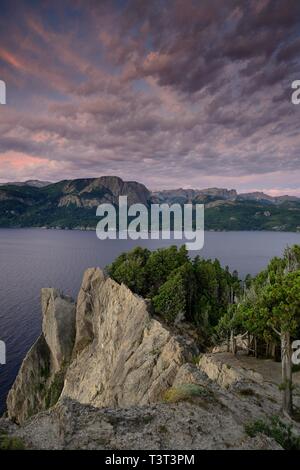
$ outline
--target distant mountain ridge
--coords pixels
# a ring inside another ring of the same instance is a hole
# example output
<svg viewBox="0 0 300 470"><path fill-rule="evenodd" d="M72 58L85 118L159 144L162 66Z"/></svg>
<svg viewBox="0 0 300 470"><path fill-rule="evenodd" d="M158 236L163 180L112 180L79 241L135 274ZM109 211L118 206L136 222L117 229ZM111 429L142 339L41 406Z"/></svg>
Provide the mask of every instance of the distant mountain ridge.
<svg viewBox="0 0 300 470"><path fill-rule="evenodd" d="M199 202L206 197L211 197L226 200L244 200L264 202L268 202L274 204L279 204L286 201L300 201L300 197L285 195L273 197L262 192L238 193L235 189L217 188L195 189L188 189L178 188L180 189L156 191L152 193L153 197L165 202L167 201L170 203L174 202L185 203L194 202L198 200Z"/></svg>
<svg viewBox="0 0 300 470"><path fill-rule="evenodd" d="M14 185L15 186L26 186L37 187L39 188L47 186L54 183L52 183L47 181L33 180L28 180L24 182L14 182L0 183L0 186Z"/></svg>
<svg viewBox="0 0 300 470"><path fill-rule="evenodd" d="M288 195L275 197L259 192L245 193L239 194L235 189L217 188L195 189L185 189L181 188L172 190L151 191L144 185L135 181L124 181L120 178L115 176L103 176L98 178L89 178L70 180L65 180L55 183L34 180L30 180L23 183L9 183L0 185L0 227L34 227L84 229L94 229L99 219L96 216L96 208L99 204L108 203L118 206L119 196L126 195L128 199L128 204L141 203L148 206L152 203L184 204L189 203L203 203L205 207L205 230L264 230L287 231L300 231L300 198Z"/></svg>

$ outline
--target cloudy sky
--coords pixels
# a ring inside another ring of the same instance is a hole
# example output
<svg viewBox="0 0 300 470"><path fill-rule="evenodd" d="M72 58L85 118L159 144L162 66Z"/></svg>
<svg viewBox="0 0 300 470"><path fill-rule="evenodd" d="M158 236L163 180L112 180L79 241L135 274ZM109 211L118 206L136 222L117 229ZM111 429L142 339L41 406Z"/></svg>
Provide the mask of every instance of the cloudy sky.
<svg viewBox="0 0 300 470"><path fill-rule="evenodd" d="M55 181L68 178L93 177L103 175L117 175L127 180L138 180L153 189L182 187L199 188L215 186L233 188L240 191L263 190L271 194L300 194L300 107L291 103L291 82L300 78L300 0L97 0L68 0L52 1L0 0L0 78L7 84L7 106L0 105L0 181L35 179Z"/></svg>

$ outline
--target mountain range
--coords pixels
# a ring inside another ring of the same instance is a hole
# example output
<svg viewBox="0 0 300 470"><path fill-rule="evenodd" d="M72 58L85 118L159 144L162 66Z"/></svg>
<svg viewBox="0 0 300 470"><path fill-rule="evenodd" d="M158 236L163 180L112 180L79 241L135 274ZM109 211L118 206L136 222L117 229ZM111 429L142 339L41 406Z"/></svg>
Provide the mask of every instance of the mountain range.
<svg viewBox="0 0 300 470"><path fill-rule="evenodd" d="M44 187L53 183L47 181L33 180L26 180L28 181L20 182L12 182L0 183L0 186L14 185L15 186L23 186L40 187Z"/></svg>
<svg viewBox="0 0 300 470"><path fill-rule="evenodd" d="M285 231L300 231L300 198L292 196L285 196L273 197L261 192L244 193L240 194L234 189L215 188L199 189L182 189L151 191L142 184L134 181L124 181L120 178L115 176L102 176L104 177L69 180L65 180L55 183L33 180L23 182L0 184L0 228L36 227L81 229L94 229L99 219L96 216L96 207L103 203L111 203L117 206L119 196L128 195L128 204L142 203L148 206L152 203L184 204L189 203L203 203L205 207L205 230L262 230Z"/></svg>

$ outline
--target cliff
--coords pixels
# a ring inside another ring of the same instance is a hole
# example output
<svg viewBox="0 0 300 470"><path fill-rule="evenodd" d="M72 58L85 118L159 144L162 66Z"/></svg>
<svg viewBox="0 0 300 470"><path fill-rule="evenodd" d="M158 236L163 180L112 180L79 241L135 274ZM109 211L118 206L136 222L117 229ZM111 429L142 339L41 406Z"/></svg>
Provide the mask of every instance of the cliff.
<svg viewBox="0 0 300 470"><path fill-rule="evenodd" d="M73 300L61 294L56 289L43 289L41 297L42 303L43 321L42 323L43 331L41 335L26 355L16 379L7 397L7 404L8 414L11 419L17 422L22 422L27 418L38 412L47 408L54 404L57 400L59 396L64 378L66 366L70 360L73 348L75 337L75 306Z"/></svg>
<svg viewBox="0 0 300 470"><path fill-rule="evenodd" d="M263 374L252 370L255 364L224 353L200 355L193 339L169 328L151 315L148 303L125 287L106 277L100 269L94 268L86 270L76 304L55 289L42 289L43 332L25 358L7 400L7 417L0 419L0 450L1 436L5 434L5 443L12 437L27 448L36 449L264 449L281 449L280 445L273 439L265 435L249 436L246 431L247 424L259 419L268 420L271 416L280 414L281 399L278 385L272 377L264 378ZM293 424L299 435L299 425ZM264 369L269 370L270 366L266 364Z"/></svg>
<svg viewBox="0 0 300 470"><path fill-rule="evenodd" d="M197 352L197 348L189 339L173 334L164 326L150 315L146 301L135 295L125 286L105 277L100 269L89 269L85 273L77 301L77 305L54 289L42 289L43 330L40 337L26 356L16 380L7 398L7 408L9 417L16 422L22 422L30 416L55 404L59 398L68 397L81 403L93 405L97 407L110 406L129 406L154 402L160 398L163 392L171 386L180 366L191 359Z"/></svg>

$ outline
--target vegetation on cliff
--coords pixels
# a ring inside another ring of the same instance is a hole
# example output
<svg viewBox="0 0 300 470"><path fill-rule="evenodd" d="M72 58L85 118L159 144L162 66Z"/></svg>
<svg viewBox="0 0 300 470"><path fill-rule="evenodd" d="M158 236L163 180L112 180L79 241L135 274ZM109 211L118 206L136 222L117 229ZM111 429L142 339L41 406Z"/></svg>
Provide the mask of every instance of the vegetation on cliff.
<svg viewBox="0 0 300 470"><path fill-rule="evenodd" d="M228 268L223 269L218 260L205 260L199 257L193 259L189 257L185 245L179 248L172 246L168 248L151 251L138 247L127 253L121 254L112 264L107 267L108 274L119 283L124 283L134 292L144 297L151 299L155 312L168 322L172 323L177 320L184 319L201 328L201 330L207 337L211 335L214 327L225 313L228 307L240 291L240 284L237 273L231 274Z"/></svg>

